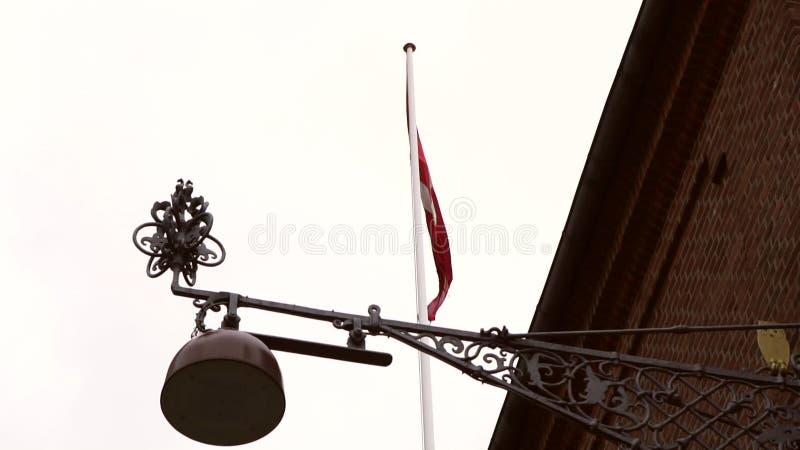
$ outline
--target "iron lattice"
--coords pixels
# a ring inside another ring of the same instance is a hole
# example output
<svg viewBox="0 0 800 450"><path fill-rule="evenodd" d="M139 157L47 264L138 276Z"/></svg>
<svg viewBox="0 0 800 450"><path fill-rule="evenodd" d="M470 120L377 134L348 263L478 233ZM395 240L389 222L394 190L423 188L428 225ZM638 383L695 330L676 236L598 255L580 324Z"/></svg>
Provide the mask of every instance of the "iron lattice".
<svg viewBox="0 0 800 450"><path fill-rule="evenodd" d="M753 448L800 449L800 383L794 375L772 376L683 364L610 352L604 352L527 339L505 340L503 330L492 329L483 339L468 341L444 334L404 331L385 326L381 332L444 360L479 380L516 393L558 414L579 422L591 430L633 449L748 449Z"/></svg>

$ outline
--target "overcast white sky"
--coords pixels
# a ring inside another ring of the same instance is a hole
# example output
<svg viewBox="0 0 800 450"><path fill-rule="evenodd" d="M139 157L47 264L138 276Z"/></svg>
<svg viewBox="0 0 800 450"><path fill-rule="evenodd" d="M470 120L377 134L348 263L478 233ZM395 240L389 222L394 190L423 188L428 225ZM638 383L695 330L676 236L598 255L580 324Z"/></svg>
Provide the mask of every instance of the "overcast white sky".
<svg viewBox="0 0 800 450"><path fill-rule="evenodd" d="M639 1L278 2L153 0L126 2L84 1L8 1L0 3L0 176L2 207L0 262L4 294L0 383L0 447L10 449L185 449L206 447L176 433L160 414L159 395L167 365L192 331L195 310L189 300L171 297L166 276L152 281L145 276L146 258L131 245L130 231L148 218L153 201L167 199L178 177L191 178L215 216L214 233L228 248L228 259L221 267L199 270L197 287L363 314L370 303L382 305L384 317L414 321L413 259L410 253L410 174L404 112L404 42L415 41L417 121L453 244L454 284L435 324L466 329L506 325L517 332L527 329L549 269L597 123L639 7ZM416 353L384 338L371 338L367 348L392 352L396 361L385 369L280 353L288 410L276 431L246 448L420 448ZM505 394L434 361L432 365L437 449L485 449ZM244 310L242 329L344 345L347 336L326 324ZM383 248L361 235L379 225L387 240ZM429 258L428 293L435 292L435 273ZM397 248L388 244L395 232Z"/></svg>

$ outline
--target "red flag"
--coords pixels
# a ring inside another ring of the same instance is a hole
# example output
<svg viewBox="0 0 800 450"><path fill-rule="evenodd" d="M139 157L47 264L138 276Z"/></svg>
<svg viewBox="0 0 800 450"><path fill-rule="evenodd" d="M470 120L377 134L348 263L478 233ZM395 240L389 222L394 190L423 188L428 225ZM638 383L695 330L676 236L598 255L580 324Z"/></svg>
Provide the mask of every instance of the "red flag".
<svg viewBox="0 0 800 450"><path fill-rule="evenodd" d="M418 135L417 145L418 144L420 185L420 192L428 230L430 236L433 255L439 282L438 295L428 304L428 321L434 321L436 313L444 301L453 278L450 247L445 225L436 194L433 188L428 165L424 154L422 145Z"/></svg>

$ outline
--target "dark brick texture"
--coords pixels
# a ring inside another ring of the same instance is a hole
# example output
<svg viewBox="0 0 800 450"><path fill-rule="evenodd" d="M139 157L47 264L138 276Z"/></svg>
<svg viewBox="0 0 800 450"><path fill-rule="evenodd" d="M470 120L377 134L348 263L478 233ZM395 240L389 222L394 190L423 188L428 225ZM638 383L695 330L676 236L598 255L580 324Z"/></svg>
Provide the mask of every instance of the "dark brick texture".
<svg viewBox="0 0 800 450"><path fill-rule="evenodd" d="M623 328L650 326L753 323L759 320L800 322L800 0L710 0L658 2L646 1L628 47L648 38L645 56L638 55L636 70L623 61L592 148L551 274L531 330ZM737 369L763 366L754 333L732 332L697 335L650 335L640 339L603 337L571 341L586 347L619 351L664 359ZM504 405L490 449L614 449L618 446L587 433L580 427L509 397ZM594 194L590 225L581 226L580 195ZM647 13L660 19L648 22L649 30L640 29ZM793 348L797 349L799 333L789 332Z"/></svg>

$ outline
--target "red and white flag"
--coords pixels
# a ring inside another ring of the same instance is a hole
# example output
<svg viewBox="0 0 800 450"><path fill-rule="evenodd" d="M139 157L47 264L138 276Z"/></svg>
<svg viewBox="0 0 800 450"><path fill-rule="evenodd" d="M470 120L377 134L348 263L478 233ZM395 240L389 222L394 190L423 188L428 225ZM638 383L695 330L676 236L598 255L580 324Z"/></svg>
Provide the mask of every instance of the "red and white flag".
<svg viewBox="0 0 800 450"><path fill-rule="evenodd" d="M431 179L430 173L419 135L417 135L419 162L420 192L423 207L425 214L426 222L431 241L431 246L439 283L439 287L437 295L428 305L427 309L429 322L435 320L436 313L444 301L453 279L450 246L443 217Z"/></svg>

